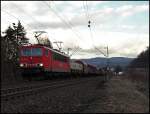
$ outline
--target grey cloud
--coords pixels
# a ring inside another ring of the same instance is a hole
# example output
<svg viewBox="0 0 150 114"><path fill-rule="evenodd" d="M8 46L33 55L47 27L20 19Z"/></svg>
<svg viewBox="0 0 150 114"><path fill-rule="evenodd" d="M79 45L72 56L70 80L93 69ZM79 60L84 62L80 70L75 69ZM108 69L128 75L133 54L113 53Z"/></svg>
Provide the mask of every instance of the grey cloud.
<svg viewBox="0 0 150 114"><path fill-rule="evenodd" d="M32 4L34 5L32 5L35 10L31 11L28 9L27 8L28 5L32 3L27 1L26 2L22 2L24 4L21 4L21 2L12 2L8 3L6 9L10 10L10 9L18 15L27 15L22 12L25 12L33 15L31 16L33 17L40 18L40 16L42 16L46 17L47 15L51 15L50 13L52 12L50 8L44 3L46 1L33 1ZM117 19L121 16L117 14L116 14L114 9L108 8L104 8L106 9L102 9L95 12L91 12L91 14L90 15L93 20L92 21L96 22L96 24L100 23L107 24L110 22L111 25L111 23L110 18L115 15ZM88 19L87 21L85 14L86 13L83 13L76 16L76 15L68 21L72 23L71 27L84 26L82 25L87 26ZM51 22L42 22L41 20L42 25L45 25L46 28L66 28L64 29L68 28L67 25L62 22L55 23ZM63 11L69 7L71 7L74 5L70 6L69 4L66 4L69 2L65 2L63 3L57 4L58 8L59 9L63 9ZM32 21L31 25L37 25L37 23L33 22ZM43 28L40 23L40 28ZM61 14L63 13L59 12L57 13ZM66 21L66 17L62 17L65 19ZM117 21L116 21L112 23L117 23ZM27 16L30 18L32 17ZM120 30L120 29L121 28L117 29ZM110 28L111 30L111 27Z"/></svg>
<svg viewBox="0 0 150 114"><path fill-rule="evenodd" d="M109 53L110 57L114 56L118 56L131 57L135 57L139 54L138 52L140 51L138 47L140 46L138 45L143 45L139 42L138 41L135 45L126 43L120 46L116 47L109 47ZM94 56L98 55L102 57L104 57L104 55L97 50L93 48L89 49L84 49L78 50L80 51L76 53L81 56L82 55L88 55L86 54L90 55L88 54L92 55L96 55ZM103 46L98 46L96 47L102 51L102 52L106 54L106 48L105 50ZM129 51L125 51L128 49L129 49ZM74 47L72 50L75 50ZM73 51L71 51L72 54Z"/></svg>
<svg viewBox="0 0 150 114"><path fill-rule="evenodd" d="M34 30L36 25L38 28L39 29L48 29L52 28L57 29L58 28L62 28L66 29L67 27L64 23L58 22L43 22L39 23L37 22L33 22L29 24L32 28L33 27Z"/></svg>
<svg viewBox="0 0 150 114"><path fill-rule="evenodd" d="M11 1L10 3L8 2L5 8L2 9L7 11L11 10L11 12L19 15L20 14L22 14L27 4L16 4L16 3Z"/></svg>
<svg viewBox="0 0 150 114"><path fill-rule="evenodd" d="M49 14L49 12L50 8L44 3L46 1L40 2L42 1L36 1L34 5L35 7L35 11L34 9L33 14L38 15L45 15ZM45 5L44 6L44 4L45 4Z"/></svg>

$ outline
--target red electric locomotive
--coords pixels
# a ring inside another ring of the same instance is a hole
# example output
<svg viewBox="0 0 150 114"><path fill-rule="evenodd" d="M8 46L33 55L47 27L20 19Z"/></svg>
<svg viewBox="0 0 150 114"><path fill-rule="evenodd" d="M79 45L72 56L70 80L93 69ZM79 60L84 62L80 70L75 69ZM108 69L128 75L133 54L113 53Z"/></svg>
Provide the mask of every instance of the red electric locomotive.
<svg viewBox="0 0 150 114"><path fill-rule="evenodd" d="M32 45L29 45L20 47L20 66L23 71L23 73L35 73L40 72L57 73L69 73L70 71L70 60L69 56L61 52L47 47L42 45L36 44Z"/></svg>

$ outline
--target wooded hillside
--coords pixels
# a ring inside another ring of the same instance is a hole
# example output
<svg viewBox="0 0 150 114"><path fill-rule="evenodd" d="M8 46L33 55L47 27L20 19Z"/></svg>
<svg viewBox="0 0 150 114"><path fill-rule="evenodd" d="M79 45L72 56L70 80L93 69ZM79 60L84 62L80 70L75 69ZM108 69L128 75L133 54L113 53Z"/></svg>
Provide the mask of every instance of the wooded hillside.
<svg viewBox="0 0 150 114"><path fill-rule="evenodd" d="M149 68L149 46L146 50L141 52L137 57L137 58L132 61L129 66L131 68Z"/></svg>

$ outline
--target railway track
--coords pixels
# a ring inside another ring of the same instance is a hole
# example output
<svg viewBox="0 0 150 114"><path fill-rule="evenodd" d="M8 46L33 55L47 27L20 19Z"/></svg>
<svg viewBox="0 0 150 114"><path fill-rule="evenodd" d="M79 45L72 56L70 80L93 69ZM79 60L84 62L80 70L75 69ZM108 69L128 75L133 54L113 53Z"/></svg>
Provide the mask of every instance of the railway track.
<svg viewBox="0 0 150 114"><path fill-rule="evenodd" d="M78 84L87 82L88 81L92 81L90 77L89 79L83 78L85 79L75 80L69 80L69 82L67 81L59 81L51 83L45 84L36 85L30 86L18 87L14 88L2 89L1 92L1 100L3 101L7 101L18 98L23 98L27 96L37 94L37 93L45 91L49 89L54 89L58 88L65 87Z"/></svg>
<svg viewBox="0 0 150 114"><path fill-rule="evenodd" d="M23 86L22 84L20 88L20 85L17 85L17 87L13 87L9 88L11 87L5 89L1 89L1 94L9 94L14 92L26 90L34 88L36 88L40 87L44 85L44 86L52 84L55 84L61 82L65 82L63 81L62 81L58 80L60 81L51 82L47 82L45 83L44 81L44 84L38 84L40 83L36 84L32 84L28 85L28 83L24 83L29 86ZM43 83L43 82L42 81L42 83ZM19 87L18 88L18 86L19 86Z"/></svg>

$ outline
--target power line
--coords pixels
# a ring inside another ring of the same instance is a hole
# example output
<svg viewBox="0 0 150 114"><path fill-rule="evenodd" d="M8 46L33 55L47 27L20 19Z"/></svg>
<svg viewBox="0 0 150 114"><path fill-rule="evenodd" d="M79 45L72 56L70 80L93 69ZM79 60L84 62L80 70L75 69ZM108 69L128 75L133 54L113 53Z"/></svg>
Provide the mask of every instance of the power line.
<svg viewBox="0 0 150 114"><path fill-rule="evenodd" d="M23 21L10 13L6 11L3 10L1 11L13 17L19 21L20 20L25 24L29 27L28 28L32 29L32 27L28 24Z"/></svg>
<svg viewBox="0 0 150 114"><path fill-rule="evenodd" d="M87 19L91 18L90 17L88 14L88 6L86 1L86 6L84 5L84 1L83 3L83 7L84 7ZM93 46L94 46L93 39L93 37L92 32L90 27L90 33ZM76 49L75 50L71 55L75 54L78 50L78 48ZM68 21L68 23L72 26L74 25L70 24L72 23ZM55 6L56 8L56 4L53 2ZM61 18L61 19L63 22L65 21ZM66 20L68 20L67 17ZM56 11L55 13L57 13ZM64 15L63 17L65 17ZM87 12L86 13L86 11L87 11ZM65 22L66 24L66 21ZM67 25L68 25L68 24L67 23ZM72 30L72 27L71 28Z"/></svg>
<svg viewBox="0 0 150 114"><path fill-rule="evenodd" d="M74 55L78 52L80 52L78 51L82 48L79 47L78 46L72 54L70 54L70 57Z"/></svg>
<svg viewBox="0 0 150 114"><path fill-rule="evenodd" d="M55 10L51 8L47 2L44 2L53 12L59 19L67 25L67 27L71 29L74 34L75 32L75 34L80 40L80 37L77 32L78 31L76 31L71 27L73 26L71 22L70 23L68 19L64 20ZM53 2L55 6L56 7L55 3ZM78 47L76 50L77 52ZM63 17L65 17L64 15ZM81 40L83 40L82 38ZM66 20L67 20L67 21L66 22ZM78 40L77 41L78 43Z"/></svg>
<svg viewBox="0 0 150 114"><path fill-rule="evenodd" d="M73 24L69 21L69 19L65 16L63 14L61 14L62 16L65 17L65 20L64 19L62 19L62 17L60 17L60 15L59 16L61 20L68 26L69 26L69 28L71 28L73 32L74 32L77 37L84 42L85 42L82 38L80 39L80 35L78 33L80 33L78 31L73 28L72 28ZM55 6L55 8L57 8L57 11L59 10L61 12L59 9L56 7L56 4L54 3L54 1L52 1ZM56 13L55 15L57 15L58 16L58 12L57 12L51 8L54 11L54 13ZM65 21L66 20L66 21Z"/></svg>
<svg viewBox="0 0 150 114"><path fill-rule="evenodd" d="M58 16L62 18L60 18L62 22L63 21L66 25L67 22L67 25L70 27L68 28L72 28L71 29L75 34L76 36L77 34L77 36L80 40L80 36L77 31L74 31L76 30L71 27L74 26L72 24L67 17L62 14L61 15L66 18L66 21L60 16L60 15ZM59 10L61 12L57 7L56 7L56 3L55 5L54 1L52 1L51 0L51 4L53 2L53 3L55 6L55 8L57 8L57 11ZM55 12L58 14L58 12L56 12L55 10ZM76 40L77 42L79 41L77 40Z"/></svg>
<svg viewBox="0 0 150 114"><path fill-rule="evenodd" d="M12 3L17 9L22 11L23 13L24 11L24 15L25 14L33 20L34 20L35 23L35 20L38 24L37 25L35 28L38 29L39 26L38 25L39 24L43 26L44 27L46 25L44 25L33 17L33 16L29 14L23 9L17 6L16 4Z"/></svg>
<svg viewBox="0 0 150 114"><path fill-rule="evenodd" d="M71 27L74 25L70 22L68 18L61 13L63 16L63 18L64 16L66 20L74 32L75 32L79 39L80 39L81 36L80 36L78 31ZM59 9L55 6L57 5L53 2L55 1L52 1L56 8ZM60 9L59 11L61 12ZM81 40L83 40L82 38Z"/></svg>
<svg viewBox="0 0 150 114"><path fill-rule="evenodd" d="M24 12L26 11L22 9L15 4L13 3L17 8L23 12L28 16L31 18L32 18L32 20L36 21L38 23L37 26L38 28L38 24L42 25L44 28L45 25L38 21L32 16L26 12ZM51 38L55 41L56 43L56 39L55 38ZM36 29L38 29L37 27Z"/></svg>
<svg viewBox="0 0 150 114"><path fill-rule="evenodd" d="M70 54L70 58L79 48L80 47L75 47L74 50L75 51L71 50L73 51L72 54Z"/></svg>
<svg viewBox="0 0 150 114"><path fill-rule="evenodd" d="M12 14L6 11L2 10L2 12L3 12L18 20L19 22L21 20L21 22L27 25L27 28L32 30L32 27L28 24L24 22L24 21L18 18ZM11 23L11 22L10 21L10 23ZM29 30L29 32L30 32L30 31ZM38 40L38 42L39 42L39 41Z"/></svg>
<svg viewBox="0 0 150 114"><path fill-rule="evenodd" d="M85 12L85 16L87 19L88 20L89 19L88 16L86 7L84 3L84 0L83 3L83 9Z"/></svg>
<svg viewBox="0 0 150 114"><path fill-rule="evenodd" d="M24 12L24 15L25 13L28 17L33 18L31 19L37 22L37 23L43 26L46 26L44 25L40 22L38 21L32 16L26 12L25 11L26 10L24 10L16 5L16 4L12 3L15 7L16 6L16 9L17 7L19 11L20 9L23 13ZM38 28L38 25L37 26Z"/></svg>
<svg viewBox="0 0 150 114"><path fill-rule="evenodd" d="M107 57L107 55L99 49L96 47L95 48L95 49L106 57Z"/></svg>
<svg viewBox="0 0 150 114"><path fill-rule="evenodd" d="M74 55L80 52L79 51L80 50L82 49L80 48L79 47L78 52L77 50L74 54Z"/></svg>
<svg viewBox="0 0 150 114"><path fill-rule="evenodd" d="M43 26L46 26L44 25L38 21L34 18L32 17L34 16L32 16L27 13L22 9L20 8L15 4L14 4L17 8L23 12L28 16L32 18L32 20L36 21L38 23ZM55 38L53 38L55 43L58 42L58 40L57 42ZM60 47L58 47L59 49L60 51ZM57 44L57 46L58 46L58 45Z"/></svg>
<svg viewBox="0 0 150 114"><path fill-rule="evenodd" d="M91 23L90 18L88 5L86 0L86 14L88 21L89 19L88 24L90 25L88 25L90 32L92 43L93 47L97 50L99 51L97 52L99 52L105 56L106 57L108 57L108 48L107 50L107 54L104 53L94 45L94 40L91 28ZM85 6L83 6L84 8L85 10ZM83 5L84 5L84 4L83 3Z"/></svg>
<svg viewBox="0 0 150 114"><path fill-rule="evenodd" d="M1 10L2 9L7 6L7 2L4 6L1 6Z"/></svg>
<svg viewBox="0 0 150 114"><path fill-rule="evenodd" d="M65 21L67 20L65 20L53 9L48 5L50 4L46 4L48 3L44 1L44 2L53 12L59 19L67 25L67 27L71 29L76 36L80 39L80 36L76 33L78 32L73 31L75 30L69 25L71 24Z"/></svg>
<svg viewBox="0 0 150 114"><path fill-rule="evenodd" d="M79 47L78 45L77 47L75 47L73 52L72 52L71 56L77 52L77 50L81 49Z"/></svg>
<svg viewBox="0 0 150 114"><path fill-rule="evenodd" d="M87 12L88 19L90 19L89 10L88 5L86 0L86 4Z"/></svg>
<svg viewBox="0 0 150 114"><path fill-rule="evenodd" d="M83 7L85 11L86 16L88 23L88 25L90 33L92 43L93 47L95 47L94 45L94 41L93 38L94 40L91 28L91 23L90 18L88 5L86 0L86 2L85 5L83 0L83 2Z"/></svg>

